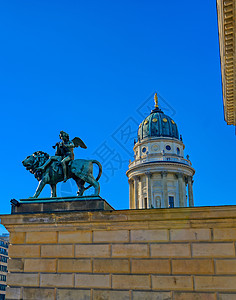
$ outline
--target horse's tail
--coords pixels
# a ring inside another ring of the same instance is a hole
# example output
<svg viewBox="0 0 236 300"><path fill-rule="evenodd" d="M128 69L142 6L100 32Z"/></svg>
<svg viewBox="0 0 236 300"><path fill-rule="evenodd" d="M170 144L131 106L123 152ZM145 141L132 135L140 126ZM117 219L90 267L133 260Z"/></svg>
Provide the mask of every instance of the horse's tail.
<svg viewBox="0 0 236 300"><path fill-rule="evenodd" d="M91 160L91 162L96 164L99 168L99 172L97 176L96 181L97 181L101 178L102 172L102 166L100 162L96 160ZM91 185L90 185L83 190L86 190L88 189L93 186Z"/></svg>
<svg viewBox="0 0 236 300"><path fill-rule="evenodd" d="M92 160L92 163L98 164L97 165L99 168L99 172L97 176L96 181L97 181L101 178L102 172L102 166L100 162L96 160Z"/></svg>

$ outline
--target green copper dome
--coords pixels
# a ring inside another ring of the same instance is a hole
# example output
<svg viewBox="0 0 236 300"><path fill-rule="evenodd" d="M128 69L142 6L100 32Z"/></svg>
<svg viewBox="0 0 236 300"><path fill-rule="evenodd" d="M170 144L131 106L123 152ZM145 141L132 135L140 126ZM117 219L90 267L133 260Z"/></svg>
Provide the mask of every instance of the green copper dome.
<svg viewBox="0 0 236 300"><path fill-rule="evenodd" d="M179 135L177 126L173 119L165 114L164 114L162 110L158 108L157 101L157 97L155 94L155 99L156 105L155 109L151 111L151 114L147 117L145 119L140 125L138 131L138 139L141 140L150 137L169 137L179 139Z"/></svg>

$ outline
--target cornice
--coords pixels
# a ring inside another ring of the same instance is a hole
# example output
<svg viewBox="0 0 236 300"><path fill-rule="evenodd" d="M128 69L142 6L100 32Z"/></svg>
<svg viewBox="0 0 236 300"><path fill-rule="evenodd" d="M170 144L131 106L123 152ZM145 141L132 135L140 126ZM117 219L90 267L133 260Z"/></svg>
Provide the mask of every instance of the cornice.
<svg viewBox="0 0 236 300"><path fill-rule="evenodd" d="M218 24L219 39L220 49L221 65L222 83L223 96L224 110L224 118L228 125L236 125L236 106L235 83L236 74L235 65L235 30L236 32L235 23L235 4L234 0L217 0Z"/></svg>
<svg viewBox="0 0 236 300"><path fill-rule="evenodd" d="M175 168L177 169L182 168L180 169L185 170L191 173L191 175L192 177L195 173L195 169L190 166L176 162L147 162L149 163L145 163L138 165L137 165L127 170L126 175L129 177L131 177L130 173L131 174L134 172L140 171L140 175L142 172L142 174L146 172L148 166L148 171L152 173L159 173L162 171L175 172ZM190 176L190 174L187 175ZM157 168L158 166L158 170ZM169 166L169 170L168 168Z"/></svg>
<svg viewBox="0 0 236 300"><path fill-rule="evenodd" d="M140 228L164 228L172 226L176 228L182 228L188 225L192 228L200 228L205 227L216 228L221 226L231 228L236 226L236 206L213 206L211 207L176 208L174 208L125 210L121 210L92 212L55 213L14 215L0 215L1 222L9 231L13 230L16 232L25 232L25 230L35 232L42 232L64 230L74 230L75 226L82 230L100 229L104 230L105 229L133 229L136 224L141 224Z"/></svg>

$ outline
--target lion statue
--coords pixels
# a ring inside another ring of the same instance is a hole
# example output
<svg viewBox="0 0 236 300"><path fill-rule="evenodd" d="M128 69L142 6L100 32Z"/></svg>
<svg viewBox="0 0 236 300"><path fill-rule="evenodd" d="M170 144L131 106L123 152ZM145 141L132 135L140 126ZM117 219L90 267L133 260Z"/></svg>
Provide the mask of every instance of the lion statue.
<svg viewBox="0 0 236 300"><path fill-rule="evenodd" d="M22 162L25 168L31 172L39 182L38 186L34 195L32 198L36 198L39 196L46 184L49 184L51 188L51 197L57 197L56 188L57 183L63 181L64 177L63 172L61 161L62 157L58 156L58 159L52 161L44 170L40 169L50 157L48 154L42 151L38 151L27 157L23 162ZM68 163L67 173L67 177L74 179L78 187L77 195L82 196L85 190L89 189L90 187L94 187L95 191L93 196L98 196L100 192L100 185L98 181L100 179L102 172L102 165L96 160L91 160L78 159L72 160ZM99 172L96 180L93 175L93 164L97 165L99 169ZM89 183L89 187L84 187L85 183Z"/></svg>

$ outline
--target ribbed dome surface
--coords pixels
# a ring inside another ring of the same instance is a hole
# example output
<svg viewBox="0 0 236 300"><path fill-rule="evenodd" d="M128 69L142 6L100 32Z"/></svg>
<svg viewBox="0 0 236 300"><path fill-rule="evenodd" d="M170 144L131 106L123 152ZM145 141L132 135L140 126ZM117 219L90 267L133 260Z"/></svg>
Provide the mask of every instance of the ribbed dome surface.
<svg viewBox="0 0 236 300"><path fill-rule="evenodd" d="M177 126L175 122L168 116L163 113L160 108L155 108L148 117L146 117L144 121L140 124L138 131L138 136L139 140L141 140L150 137L169 137L179 139L179 135Z"/></svg>

